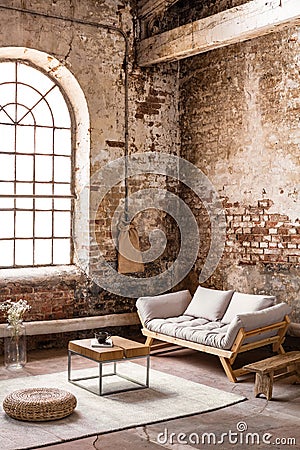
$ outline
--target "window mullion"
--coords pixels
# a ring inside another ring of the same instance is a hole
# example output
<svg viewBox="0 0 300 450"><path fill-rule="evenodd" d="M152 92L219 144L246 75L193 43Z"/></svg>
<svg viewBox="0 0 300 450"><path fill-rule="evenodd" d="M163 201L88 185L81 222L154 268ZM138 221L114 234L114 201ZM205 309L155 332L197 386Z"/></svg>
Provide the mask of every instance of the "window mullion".
<svg viewBox="0 0 300 450"><path fill-rule="evenodd" d="M17 92L17 85L18 75L17 71L18 69L18 65L16 61L15 66L15 111L14 132L14 149L15 153L13 157L14 157L14 194L16 195L16 155L17 135L17 101L18 97ZM14 200L14 224L13 237L14 235L13 244L13 265L15 268L16 264L16 203L17 201L15 197Z"/></svg>
<svg viewBox="0 0 300 450"><path fill-rule="evenodd" d="M54 175L55 177L54 170L54 153L55 147L54 149L55 143L54 137L55 127L53 127L52 144L52 196L53 194L52 203L52 216L51 214L52 220L52 256L51 254L52 260L52 264L54 264L54 208L55 204L54 195L55 191L54 186Z"/></svg>
<svg viewBox="0 0 300 450"><path fill-rule="evenodd" d="M36 161L35 157L36 149L36 125L34 128L34 138L33 161L33 177L32 192L34 197L33 198L33 206L32 204L33 210L33 265L35 265L36 261L36 254L35 250L36 246L35 227L36 217L36 202L35 198L36 190L35 186L36 180Z"/></svg>

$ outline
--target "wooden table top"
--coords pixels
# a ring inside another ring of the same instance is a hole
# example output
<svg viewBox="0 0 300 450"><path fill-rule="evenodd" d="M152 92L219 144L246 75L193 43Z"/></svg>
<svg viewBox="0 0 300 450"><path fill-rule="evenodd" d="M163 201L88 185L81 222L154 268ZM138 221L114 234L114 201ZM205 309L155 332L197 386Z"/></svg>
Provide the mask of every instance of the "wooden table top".
<svg viewBox="0 0 300 450"><path fill-rule="evenodd" d="M78 353L78 354L100 362L102 361L119 360L126 358L131 358L141 356L146 356L149 354L150 348L143 344L118 336L112 336L113 347L92 347L91 344L92 339L85 339L70 341L68 347L69 350Z"/></svg>

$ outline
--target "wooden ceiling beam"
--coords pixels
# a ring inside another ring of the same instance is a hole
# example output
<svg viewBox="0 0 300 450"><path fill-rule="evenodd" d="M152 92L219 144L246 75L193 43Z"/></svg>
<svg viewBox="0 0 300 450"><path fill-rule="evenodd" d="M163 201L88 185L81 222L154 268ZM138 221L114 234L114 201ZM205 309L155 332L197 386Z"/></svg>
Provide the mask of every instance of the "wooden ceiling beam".
<svg viewBox="0 0 300 450"><path fill-rule="evenodd" d="M139 0L138 3L138 17L142 19L148 16L150 16L154 14L158 11L163 11L170 7L174 4L178 2L180 0Z"/></svg>
<svg viewBox="0 0 300 450"><path fill-rule="evenodd" d="M138 43L138 49L137 56L139 66L148 66L159 63L178 60L191 56L250 39L271 33L296 24L300 24L300 0L254 0L247 3L208 17L143 40Z"/></svg>
<svg viewBox="0 0 300 450"><path fill-rule="evenodd" d="M180 0L139 0L137 6L138 4L138 17L140 22L141 38L146 38L153 33L157 33L159 30L159 24L165 13L167 9L179 1Z"/></svg>

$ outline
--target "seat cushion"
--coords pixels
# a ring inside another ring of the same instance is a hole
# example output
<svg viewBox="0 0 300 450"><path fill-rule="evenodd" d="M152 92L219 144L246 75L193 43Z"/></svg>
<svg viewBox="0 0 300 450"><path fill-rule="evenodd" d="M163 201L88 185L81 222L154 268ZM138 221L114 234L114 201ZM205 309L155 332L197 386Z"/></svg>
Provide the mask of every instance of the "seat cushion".
<svg viewBox="0 0 300 450"><path fill-rule="evenodd" d="M230 324L225 324L219 321L212 322L202 318L196 318L185 315L163 319L154 319L147 323L147 327L150 331L209 346L226 350L230 350L241 327L248 331L266 326L283 320L285 315L290 313L291 309L286 303L281 303L271 307L251 313L247 313L236 316ZM277 333L277 330L273 330L255 335L246 339L244 343L256 341L273 336Z"/></svg>
<svg viewBox="0 0 300 450"><path fill-rule="evenodd" d="M177 317L174 317L166 319L154 319L147 323L147 329L152 331L185 340L218 348L229 348L224 341L229 325L222 324L220 321L212 322L202 318L197 318L185 315ZM228 344L230 347L230 342Z"/></svg>
<svg viewBox="0 0 300 450"><path fill-rule="evenodd" d="M204 318L211 321L215 321L220 320L223 316L226 310L234 292L233 290L226 291L210 289L199 286L196 291L193 297L184 314L185 315L191 316L199 318Z"/></svg>
<svg viewBox="0 0 300 450"><path fill-rule="evenodd" d="M259 311L274 305L275 300L274 296L261 295L247 294L242 293L234 292L233 296L224 315L221 319L222 323L229 324L237 315L245 313Z"/></svg>

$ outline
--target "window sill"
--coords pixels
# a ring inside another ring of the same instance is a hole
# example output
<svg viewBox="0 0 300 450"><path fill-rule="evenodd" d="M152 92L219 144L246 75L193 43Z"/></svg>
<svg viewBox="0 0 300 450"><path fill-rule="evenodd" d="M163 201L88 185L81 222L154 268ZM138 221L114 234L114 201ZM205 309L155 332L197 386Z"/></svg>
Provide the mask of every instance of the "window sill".
<svg viewBox="0 0 300 450"><path fill-rule="evenodd" d="M81 270L75 265L63 265L59 266L33 267L28 268L0 269L0 285L4 285L8 283L12 283L16 282L20 283L24 282L39 283L43 281L59 279L65 278L70 279L79 279L83 274Z"/></svg>

